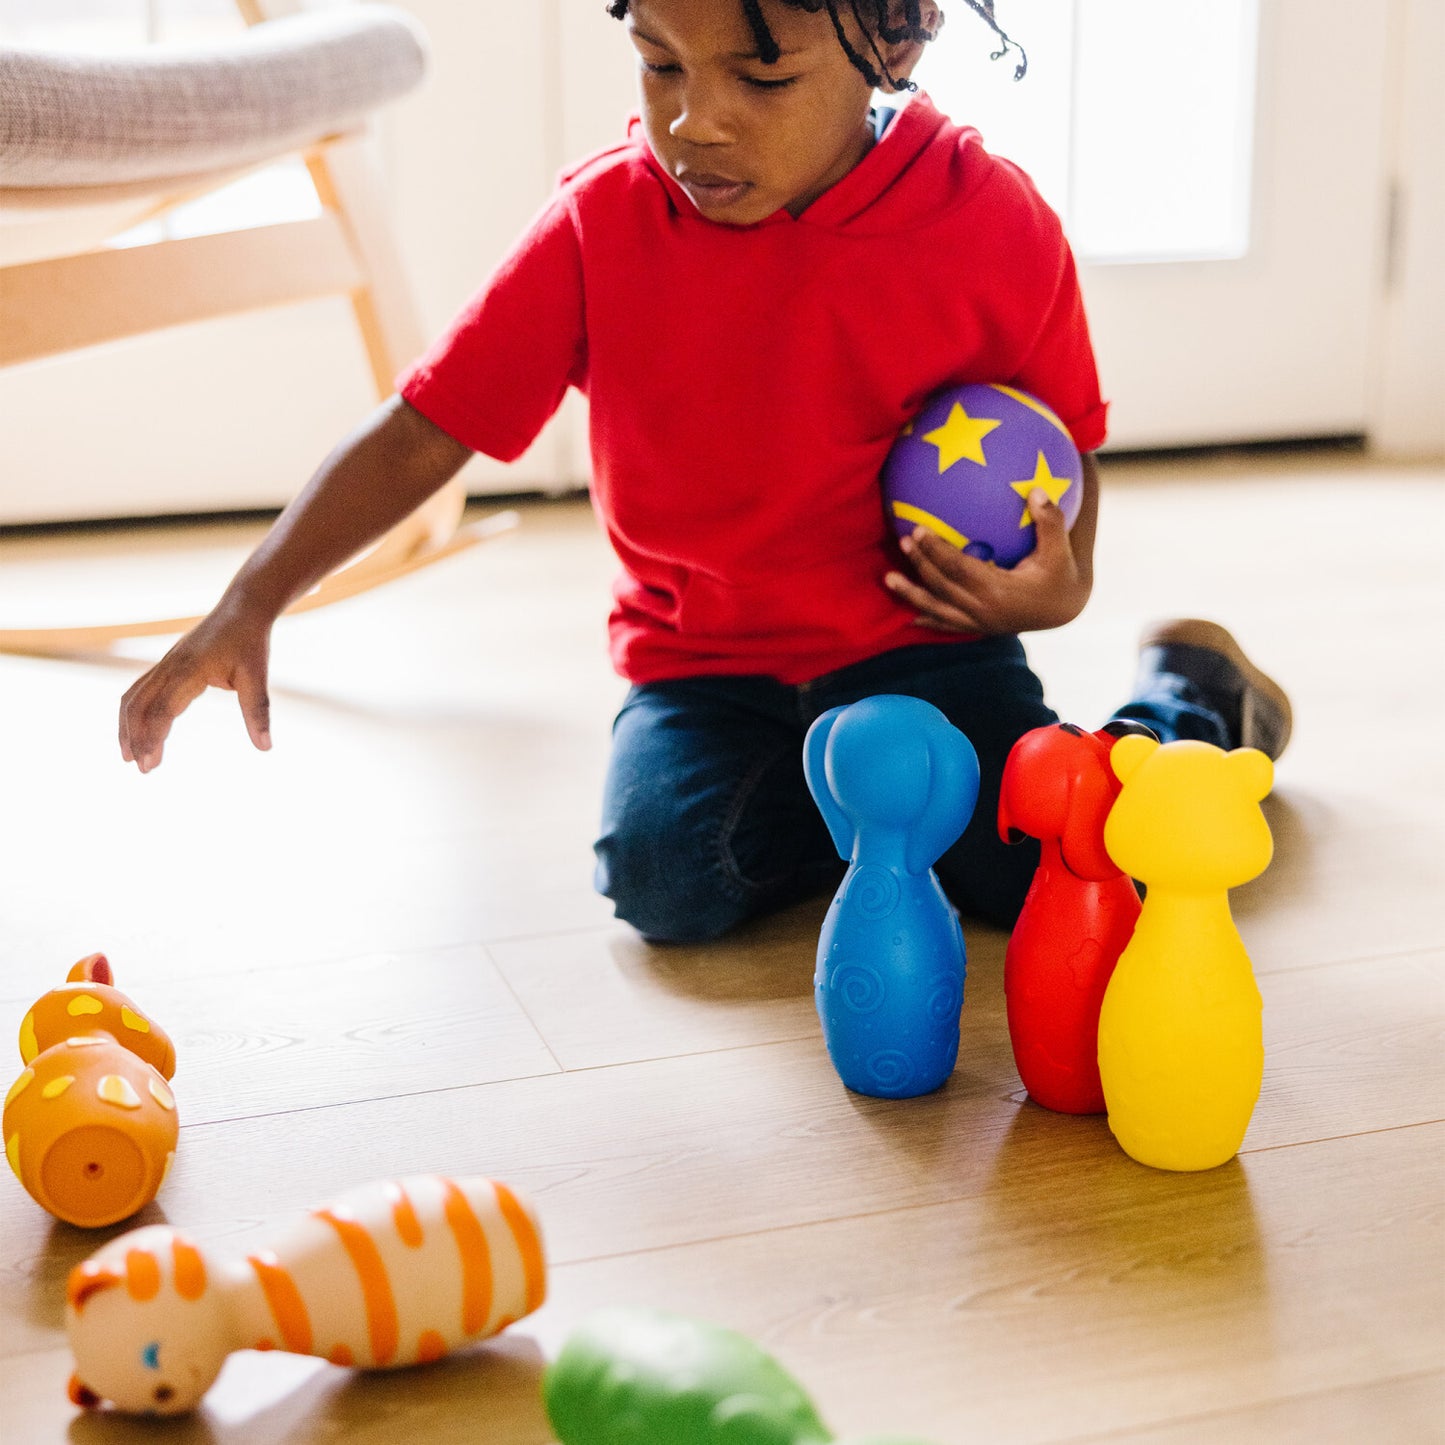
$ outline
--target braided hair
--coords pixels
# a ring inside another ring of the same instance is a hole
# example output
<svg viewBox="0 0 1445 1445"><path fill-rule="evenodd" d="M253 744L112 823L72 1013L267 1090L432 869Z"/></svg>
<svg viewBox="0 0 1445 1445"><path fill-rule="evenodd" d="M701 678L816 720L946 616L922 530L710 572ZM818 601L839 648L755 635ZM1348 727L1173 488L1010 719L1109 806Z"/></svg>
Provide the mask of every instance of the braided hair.
<svg viewBox="0 0 1445 1445"><path fill-rule="evenodd" d="M912 80L900 80L892 75L879 49L879 40L892 44L908 40L927 42L935 38L938 27L930 28L922 24L920 0L903 0L902 24L892 24L893 0L781 0L786 4L810 13L827 11L838 39L849 60L873 87L917 89ZM995 60L1005 57L1011 48L1019 55L1013 79L1022 79L1027 69L1027 53L1001 29L994 15L994 0L963 0L973 12L985 20L1000 41L1000 48L990 55ZM767 23L759 0L740 0L764 64L776 63L781 50ZM848 37L841 14L845 4L866 39L868 54L861 53ZM630 0L610 0L606 11L617 20L628 14Z"/></svg>

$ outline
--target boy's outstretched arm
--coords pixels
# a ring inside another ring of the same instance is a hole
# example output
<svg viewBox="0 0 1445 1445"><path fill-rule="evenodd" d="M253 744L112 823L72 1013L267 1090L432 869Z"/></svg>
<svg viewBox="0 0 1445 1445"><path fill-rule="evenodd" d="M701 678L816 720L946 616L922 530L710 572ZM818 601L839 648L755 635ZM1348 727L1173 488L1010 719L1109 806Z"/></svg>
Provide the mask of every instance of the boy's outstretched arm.
<svg viewBox="0 0 1445 1445"><path fill-rule="evenodd" d="M236 574L215 608L127 691L120 706L119 738L122 755L146 773L159 764L172 722L208 685L236 691L251 741L262 750L270 747L267 677L270 631L276 619L290 604L400 521L454 476L472 453L399 397L390 398L332 452Z"/></svg>
<svg viewBox="0 0 1445 1445"><path fill-rule="evenodd" d="M1062 512L1040 489L1028 498L1037 537L1036 549L1010 570L971 557L921 526L900 543L916 574L916 580L892 571L884 578L888 588L919 611L918 625L948 631L997 634L1049 629L1063 625L1079 615L1091 594L1099 490L1097 465L1092 454L1083 456L1083 498L1073 530L1066 529Z"/></svg>

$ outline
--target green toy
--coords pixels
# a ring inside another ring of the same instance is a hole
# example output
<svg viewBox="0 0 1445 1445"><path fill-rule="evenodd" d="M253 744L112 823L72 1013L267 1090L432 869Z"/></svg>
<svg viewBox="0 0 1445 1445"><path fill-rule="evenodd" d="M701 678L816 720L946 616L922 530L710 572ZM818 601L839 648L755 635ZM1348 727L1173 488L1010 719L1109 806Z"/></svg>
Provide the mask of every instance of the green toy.
<svg viewBox="0 0 1445 1445"><path fill-rule="evenodd" d="M544 1376L543 1393L551 1424L563 1445L760 1445L833 1445L834 1438L797 1382L770 1356L745 1336L710 1324L656 1310L618 1307L595 1312L576 1329ZM876 1436L839 1441L835 1445L929 1445L916 1439Z"/></svg>

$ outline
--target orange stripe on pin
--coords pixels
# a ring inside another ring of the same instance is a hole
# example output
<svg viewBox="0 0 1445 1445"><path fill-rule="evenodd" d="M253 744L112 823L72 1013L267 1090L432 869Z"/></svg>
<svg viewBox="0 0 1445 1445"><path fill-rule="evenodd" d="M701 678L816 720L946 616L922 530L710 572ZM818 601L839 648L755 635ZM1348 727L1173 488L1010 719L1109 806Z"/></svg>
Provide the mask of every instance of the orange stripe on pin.
<svg viewBox="0 0 1445 1445"><path fill-rule="evenodd" d="M67 1285L67 1297L69 1305L77 1312L81 1311L87 1301L92 1295L121 1284L121 1276L112 1268L100 1265L94 1260L89 1260L71 1270Z"/></svg>
<svg viewBox="0 0 1445 1445"><path fill-rule="evenodd" d="M386 1186L387 1194L391 1201L393 1221L399 1236L408 1247L417 1248L423 1243L423 1231L414 1207L404 1188L399 1182L393 1181Z"/></svg>
<svg viewBox="0 0 1445 1445"><path fill-rule="evenodd" d="M173 1274L176 1290L183 1299L192 1300L200 1298L205 1291L207 1282L205 1265L202 1255L188 1240L178 1236L172 1241Z"/></svg>
<svg viewBox="0 0 1445 1445"><path fill-rule="evenodd" d="M132 1298L138 1301L147 1301L158 1295L161 1284L161 1275L159 1263L155 1256L147 1250L129 1249L125 1255L126 1273L126 1289Z"/></svg>
<svg viewBox="0 0 1445 1445"><path fill-rule="evenodd" d="M312 1330L306 1305L291 1275L279 1262L275 1254L269 1251L247 1257L255 1273L280 1332L286 1349L294 1353L309 1354L312 1349Z"/></svg>
<svg viewBox="0 0 1445 1445"><path fill-rule="evenodd" d="M531 1219L510 1189L501 1182L493 1182L501 1212L515 1240L524 1271L526 1291L526 1312L533 1312L544 1302L546 1291L546 1268L540 1239Z"/></svg>
<svg viewBox="0 0 1445 1445"><path fill-rule="evenodd" d="M364 1296L372 1354L376 1365L387 1365L397 1352L399 1328L396 1305L385 1263L372 1237L363 1225L348 1215L321 1208L314 1215L330 1224L336 1231L355 1269Z"/></svg>
<svg viewBox="0 0 1445 1445"><path fill-rule="evenodd" d="M441 1178L440 1182L445 1195L444 1215L456 1241L462 1268L463 1297L462 1302L462 1324L464 1333L469 1336L478 1333L485 1325L492 1309L493 1277L490 1248L483 1228L464 1193L452 1180Z"/></svg>

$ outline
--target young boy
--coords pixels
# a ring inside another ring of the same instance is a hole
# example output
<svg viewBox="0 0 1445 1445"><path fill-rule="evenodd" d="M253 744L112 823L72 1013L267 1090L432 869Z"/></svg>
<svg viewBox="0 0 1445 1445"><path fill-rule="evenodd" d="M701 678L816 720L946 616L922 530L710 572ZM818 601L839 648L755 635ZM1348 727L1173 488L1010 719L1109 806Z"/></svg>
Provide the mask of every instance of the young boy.
<svg viewBox="0 0 1445 1445"><path fill-rule="evenodd" d="M597 850L597 885L624 918L652 940L714 939L744 919L829 885L841 868L803 781L801 739L820 712L874 693L910 693L936 704L976 745L985 778L973 823L937 869L960 910L1007 927L1016 916L1037 861L1037 847L1001 845L995 827L999 778L1009 748L1024 731L1054 721L1016 634L1072 621L1090 594L1098 485L1091 453L1104 440L1105 416L1072 258L1058 222L1025 177L919 98L898 112L869 109L874 86L900 91L943 15L923 0L616 0L640 59L641 114L624 141L574 169L498 271L371 419L332 453L233 580L216 609L125 694L120 723L121 752L145 771L157 765L172 721L208 684L236 690L254 745L269 748L266 678L269 629L285 607L443 485L475 449L508 461L523 452L572 384L590 397L594 505L622 564L610 624L612 661L633 686L617 719ZM882 515L877 475L896 434L940 386L969 381L1002 381L1040 396L1065 422L1086 459L1083 506L1072 532L1042 490L1029 498L1038 546L1012 571L981 564L921 529L895 554ZM1290 726L1287 699L1214 623L1168 623L1145 640L1136 700L1119 711L1159 733L1281 752ZM991 0L968 0L992 24Z"/></svg>

